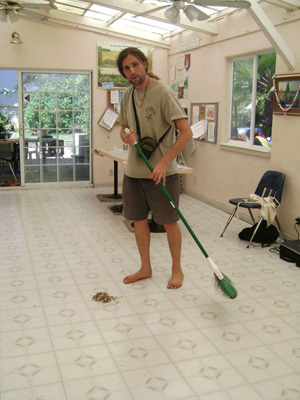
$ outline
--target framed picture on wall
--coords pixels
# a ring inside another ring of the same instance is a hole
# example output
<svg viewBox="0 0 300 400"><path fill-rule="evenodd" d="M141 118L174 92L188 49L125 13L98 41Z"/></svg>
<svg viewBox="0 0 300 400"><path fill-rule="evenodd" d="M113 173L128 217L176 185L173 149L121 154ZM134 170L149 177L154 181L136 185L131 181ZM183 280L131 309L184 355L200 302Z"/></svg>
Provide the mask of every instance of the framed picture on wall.
<svg viewBox="0 0 300 400"><path fill-rule="evenodd" d="M109 107L107 107L98 122L99 125L106 129L110 131L113 127L117 121L118 116L118 112L117 112L113 109Z"/></svg>
<svg viewBox="0 0 300 400"><path fill-rule="evenodd" d="M300 115L300 74L291 74L287 75L276 75L273 82L274 84L274 92L273 113L275 114L296 115Z"/></svg>
<svg viewBox="0 0 300 400"><path fill-rule="evenodd" d="M109 82L111 85L111 87L127 87L131 84L119 73L117 66L117 59L120 52L126 48L131 46L130 44L126 45L115 44L111 43L97 43L97 57L98 83L98 87L102 87L102 84ZM151 72L153 64L153 46L139 45L134 46L142 51L147 58L149 63L148 67L148 71Z"/></svg>

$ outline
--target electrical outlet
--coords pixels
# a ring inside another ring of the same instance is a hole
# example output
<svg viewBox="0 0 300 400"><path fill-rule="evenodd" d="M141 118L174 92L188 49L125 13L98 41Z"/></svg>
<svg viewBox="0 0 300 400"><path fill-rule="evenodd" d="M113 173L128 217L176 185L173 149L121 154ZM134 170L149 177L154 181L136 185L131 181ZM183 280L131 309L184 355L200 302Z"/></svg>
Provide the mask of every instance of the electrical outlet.
<svg viewBox="0 0 300 400"><path fill-rule="evenodd" d="M196 177L194 177L194 185L196 185Z"/></svg>
<svg viewBox="0 0 300 400"><path fill-rule="evenodd" d="M296 224L299 225L300 225L300 217L296 217L298 218L295 218Z"/></svg>
<svg viewBox="0 0 300 400"><path fill-rule="evenodd" d="M113 176L113 169L110 169L109 172L109 176Z"/></svg>

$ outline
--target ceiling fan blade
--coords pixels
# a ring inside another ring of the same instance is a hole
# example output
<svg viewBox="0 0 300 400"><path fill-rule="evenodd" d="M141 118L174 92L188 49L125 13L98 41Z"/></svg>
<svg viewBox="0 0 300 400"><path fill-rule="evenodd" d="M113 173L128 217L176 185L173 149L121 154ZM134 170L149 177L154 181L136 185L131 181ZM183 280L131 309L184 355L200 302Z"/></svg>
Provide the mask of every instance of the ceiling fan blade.
<svg viewBox="0 0 300 400"><path fill-rule="evenodd" d="M165 6L156 7L150 10L142 12L143 13L136 14L136 17L141 16L145 16L155 12L161 9L163 9L171 6L169 5L163 5Z"/></svg>
<svg viewBox="0 0 300 400"><path fill-rule="evenodd" d="M249 2L245 0L201 0L195 0L194 3L195 5L204 6L229 7L238 8L242 8L246 9L250 7L251 6L250 2Z"/></svg>
<svg viewBox="0 0 300 400"><path fill-rule="evenodd" d="M208 19L209 17L209 15L204 13L205 12L203 12L199 10L199 12L197 18L198 21L202 21Z"/></svg>
<svg viewBox="0 0 300 400"><path fill-rule="evenodd" d="M27 10L23 9L18 12L21 14L22 14L26 15L35 19L42 20L47 20L48 18L47 16L36 13L26 9Z"/></svg>

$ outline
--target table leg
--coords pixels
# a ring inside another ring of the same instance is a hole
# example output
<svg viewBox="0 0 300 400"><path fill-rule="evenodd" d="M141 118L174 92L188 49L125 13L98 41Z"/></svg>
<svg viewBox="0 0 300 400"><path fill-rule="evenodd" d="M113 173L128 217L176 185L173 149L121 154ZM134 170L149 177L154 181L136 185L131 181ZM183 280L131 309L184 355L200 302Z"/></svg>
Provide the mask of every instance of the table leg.
<svg viewBox="0 0 300 400"><path fill-rule="evenodd" d="M101 195L100 194L96 196L100 201L106 202L118 200L122 199L122 195L120 194L118 194L118 163L115 159L114 162L114 192L113 194Z"/></svg>

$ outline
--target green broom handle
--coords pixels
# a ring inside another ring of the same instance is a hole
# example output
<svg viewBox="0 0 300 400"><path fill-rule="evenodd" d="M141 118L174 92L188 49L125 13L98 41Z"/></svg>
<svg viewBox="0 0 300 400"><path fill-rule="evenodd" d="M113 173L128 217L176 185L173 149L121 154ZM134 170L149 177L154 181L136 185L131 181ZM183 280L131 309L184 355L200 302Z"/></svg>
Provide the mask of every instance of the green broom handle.
<svg viewBox="0 0 300 400"><path fill-rule="evenodd" d="M205 257L209 259L209 256L195 234L183 215L174 202L174 201L165 187L160 181L159 185L162 189L165 195L168 199L175 210L190 233L200 249ZM139 143L134 144L140 155L143 159L152 173L153 169L152 165L151 165L138 144Z"/></svg>

